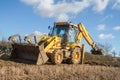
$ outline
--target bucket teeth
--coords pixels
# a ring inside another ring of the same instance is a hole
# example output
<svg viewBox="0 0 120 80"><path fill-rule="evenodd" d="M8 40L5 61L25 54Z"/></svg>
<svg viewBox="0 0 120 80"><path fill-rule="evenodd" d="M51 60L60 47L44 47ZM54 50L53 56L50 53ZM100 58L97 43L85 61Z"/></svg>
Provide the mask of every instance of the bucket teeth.
<svg viewBox="0 0 120 80"><path fill-rule="evenodd" d="M104 55L104 51L101 49L97 49L99 50L91 50L91 53L95 55Z"/></svg>

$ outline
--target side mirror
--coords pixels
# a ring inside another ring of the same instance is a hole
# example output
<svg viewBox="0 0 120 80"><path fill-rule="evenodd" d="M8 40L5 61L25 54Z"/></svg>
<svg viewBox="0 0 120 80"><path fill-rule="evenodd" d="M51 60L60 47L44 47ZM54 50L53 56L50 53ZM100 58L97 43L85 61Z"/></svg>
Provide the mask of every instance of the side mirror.
<svg viewBox="0 0 120 80"><path fill-rule="evenodd" d="M52 32L52 27L50 26L48 26L48 28L50 31L48 34L48 36L50 36Z"/></svg>

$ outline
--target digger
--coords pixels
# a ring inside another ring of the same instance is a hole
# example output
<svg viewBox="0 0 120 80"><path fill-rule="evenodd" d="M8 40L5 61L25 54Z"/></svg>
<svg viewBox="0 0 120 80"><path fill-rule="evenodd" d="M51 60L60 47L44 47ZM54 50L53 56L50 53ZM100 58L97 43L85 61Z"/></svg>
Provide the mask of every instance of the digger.
<svg viewBox="0 0 120 80"><path fill-rule="evenodd" d="M11 58L14 59L20 59L25 60L32 61L36 64L39 65L44 64L49 61L50 62L53 64L61 64L64 60L64 62L74 64L83 63L84 57L84 51L85 47L84 43L83 45L80 44L82 40L82 38L84 38L88 44L92 47L91 53L97 55L102 55L104 54L102 49L99 49L96 42L94 41L93 40L91 36L85 27L82 23L78 24L74 24L71 22L55 22L53 28L50 28L49 26L50 31L48 35L43 35L37 38L35 34L33 34L26 36L25 36L24 40L28 43L22 43L21 38L22 37L18 34L14 35L9 37L9 40L12 41L12 46L13 48L10 59ZM17 36L19 39L19 43L16 39ZM35 43L31 42L34 40Z"/></svg>

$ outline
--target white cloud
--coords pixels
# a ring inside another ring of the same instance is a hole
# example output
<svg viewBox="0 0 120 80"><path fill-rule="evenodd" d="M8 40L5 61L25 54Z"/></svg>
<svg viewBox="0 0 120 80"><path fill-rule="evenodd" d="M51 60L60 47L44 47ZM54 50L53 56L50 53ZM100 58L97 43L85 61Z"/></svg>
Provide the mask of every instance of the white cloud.
<svg viewBox="0 0 120 80"><path fill-rule="evenodd" d="M101 12L102 11L107 7L108 3L109 0L79 0L81 1L75 0L68 0L70 1L65 0L61 0L57 1L53 0L20 0L26 4L33 6L33 7L35 10L35 11L39 12L37 13L41 15L40 16L48 17L51 18L55 18L59 20L67 20L65 21L69 20L69 16L71 16L68 14L77 14L89 7L92 7L93 10L97 12Z"/></svg>
<svg viewBox="0 0 120 80"><path fill-rule="evenodd" d="M94 4L93 9L94 10L98 12L101 12L102 11L107 7L109 0L92 0Z"/></svg>
<svg viewBox="0 0 120 80"><path fill-rule="evenodd" d="M114 47L112 48L113 52L116 48Z"/></svg>
<svg viewBox="0 0 120 80"><path fill-rule="evenodd" d="M35 30L32 34L36 35L38 37L45 34L47 35L47 33L44 33L36 30L36 32ZM25 36L32 35L30 34L25 34Z"/></svg>
<svg viewBox="0 0 120 80"><path fill-rule="evenodd" d="M100 36L97 36L101 39L112 39L116 37L112 35L114 34L109 33L111 34L102 34L104 33L98 35Z"/></svg>
<svg viewBox="0 0 120 80"><path fill-rule="evenodd" d="M41 36L43 33L39 31L34 31L33 34L35 34L37 36Z"/></svg>
<svg viewBox="0 0 120 80"><path fill-rule="evenodd" d="M105 30L105 25L103 24L101 24L97 26L97 30L101 31L99 30Z"/></svg>
<svg viewBox="0 0 120 80"><path fill-rule="evenodd" d="M64 21L66 21L70 18L67 17L69 16L65 14L61 14L57 17L57 21L62 21L60 20Z"/></svg>
<svg viewBox="0 0 120 80"><path fill-rule="evenodd" d="M117 26L113 28L113 30L120 31L120 26Z"/></svg>
<svg viewBox="0 0 120 80"><path fill-rule="evenodd" d="M113 15L112 14L108 14L110 15L106 15L102 20L101 18L101 22L103 22L111 18L113 18Z"/></svg>
<svg viewBox="0 0 120 80"><path fill-rule="evenodd" d="M115 0L115 2L113 6L111 7L114 9L120 9L120 0Z"/></svg>

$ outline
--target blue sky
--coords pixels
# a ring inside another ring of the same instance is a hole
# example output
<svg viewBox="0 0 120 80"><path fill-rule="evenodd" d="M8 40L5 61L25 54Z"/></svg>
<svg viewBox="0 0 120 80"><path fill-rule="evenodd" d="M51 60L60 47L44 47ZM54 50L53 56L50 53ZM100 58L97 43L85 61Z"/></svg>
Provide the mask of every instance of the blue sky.
<svg viewBox="0 0 120 80"><path fill-rule="evenodd" d="M30 34L34 32L40 33L48 33L48 28L49 24L51 27L55 21L72 21L72 22L77 24L81 22L82 23L86 26L87 29L93 37L95 41L102 43L106 43L106 42L111 44L114 51L114 48L117 53L120 51L120 27L120 0L0 0L0 39L2 39L4 37L6 39L11 35L18 33L22 35L23 36L27 34ZM87 49L89 49L88 46Z"/></svg>

